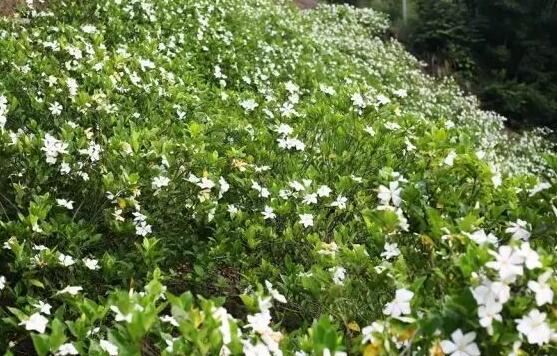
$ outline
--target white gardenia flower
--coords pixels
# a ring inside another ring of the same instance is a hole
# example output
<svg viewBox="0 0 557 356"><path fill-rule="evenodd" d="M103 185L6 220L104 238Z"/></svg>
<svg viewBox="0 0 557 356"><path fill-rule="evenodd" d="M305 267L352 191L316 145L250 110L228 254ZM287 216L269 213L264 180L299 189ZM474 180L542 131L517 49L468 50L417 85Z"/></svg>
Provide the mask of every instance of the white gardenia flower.
<svg viewBox="0 0 557 356"><path fill-rule="evenodd" d="M297 192L305 190L305 186L299 182L297 181L293 181L289 183L289 186Z"/></svg>
<svg viewBox="0 0 557 356"><path fill-rule="evenodd" d="M457 156L456 152L451 150L444 160L443 163L448 166L453 166L454 162L454 160Z"/></svg>
<svg viewBox="0 0 557 356"><path fill-rule="evenodd" d="M306 194L303 199L303 203L307 205L316 204L317 204L317 199L318 195L316 193L312 193L310 194Z"/></svg>
<svg viewBox="0 0 557 356"><path fill-rule="evenodd" d="M554 295L553 291L551 287L547 282L552 276L552 271L547 271L538 277L538 281L528 281L528 288L535 293L535 297L537 306L542 306L547 303L548 304L552 304L553 302Z"/></svg>
<svg viewBox="0 0 557 356"><path fill-rule="evenodd" d="M281 303L287 303L287 301L286 299L278 290L274 289L272 283L266 280L265 283L267 289L271 295L273 299L274 299Z"/></svg>
<svg viewBox="0 0 557 356"><path fill-rule="evenodd" d="M299 215L300 219L299 223L305 227L306 228L312 226L313 226L314 223L312 214L301 214Z"/></svg>
<svg viewBox="0 0 557 356"><path fill-rule="evenodd" d="M121 321L125 321L129 323L131 323L132 319L132 314L130 313L126 314L122 313L120 309L116 306L113 305L109 307L116 315L115 316L115 321L119 322Z"/></svg>
<svg viewBox="0 0 557 356"><path fill-rule="evenodd" d="M199 183L196 184L202 189L208 189L208 190L212 189L215 185L215 183L211 180L205 177L203 177Z"/></svg>
<svg viewBox="0 0 557 356"><path fill-rule="evenodd" d="M537 268L541 268L542 266L539 255L536 251L531 249L529 244L528 242L524 242L518 250L518 254L524 258L524 263L527 269L532 270Z"/></svg>
<svg viewBox="0 0 557 356"><path fill-rule="evenodd" d="M494 303L498 303L503 304L507 302L510 298L510 287L507 285L499 281L493 282L487 279L483 281L482 285L476 287L472 289L472 293L478 305L486 305Z"/></svg>
<svg viewBox="0 0 557 356"><path fill-rule="evenodd" d="M346 197L339 195L336 200L331 203L330 206L332 207L336 207L342 210L343 209L345 209L347 205L346 205L348 200Z"/></svg>
<svg viewBox="0 0 557 356"><path fill-rule="evenodd" d="M519 240L528 241L528 240L531 235L531 234L527 229L527 222L520 219L519 219L515 222L511 222L509 227L504 231L512 235L512 238L515 239Z"/></svg>
<svg viewBox="0 0 557 356"><path fill-rule="evenodd" d="M64 207L72 211L74 202L64 199L56 199L56 201L59 206Z"/></svg>
<svg viewBox="0 0 557 356"><path fill-rule="evenodd" d="M52 115L56 116L60 115L63 109L62 105L57 102L53 102L55 103L50 104L49 109Z"/></svg>
<svg viewBox="0 0 557 356"><path fill-rule="evenodd" d="M102 349L107 352L110 356L117 356L119 352L118 349L118 347L109 341L107 340L100 340L99 344L100 344L101 349Z"/></svg>
<svg viewBox="0 0 557 356"><path fill-rule="evenodd" d="M524 258L519 252L514 250L512 246L502 246L498 248L498 252L489 251L491 255L495 257L495 261L486 262L486 266L495 270L499 271L499 276L502 281L508 281L512 282L517 278L515 277L523 275L523 268Z"/></svg>
<svg viewBox="0 0 557 356"><path fill-rule="evenodd" d="M292 134L293 133L293 129L290 125L282 123L276 128L276 132L285 137L286 137Z"/></svg>
<svg viewBox="0 0 557 356"><path fill-rule="evenodd" d="M464 335L461 329L456 329L451 335L451 340L445 340L441 341L441 347L444 354L454 356L479 356L480 352L478 346L474 341L476 336L476 332L470 332Z"/></svg>
<svg viewBox="0 0 557 356"><path fill-rule="evenodd" d="M55 355L61 355L59 356L68 355L78 355L79 353L78 351L72 343L65 343L60 346L56 352Z"/></svg>
<svg viewBox="0 0 557 356"><path fill-rule="evenodd" d="M274 213L274 209L268 206L265 206L264 210L262 213L263 216L265 220L271 219L271 220L276 218L276 214Z"/></svg>
<svg viewBox="0 0 557 356"><path fill-rule="evenodd" d="M5 276L1 275L0 276L0 290L3 290L5 288L6 284L6 280Z"/></svg>
<svg viewBox="0 0 557 356"><path fill-rule="evenodd" d="M159 189L168 186L170 182L170 180L168 177L162 176L157 176L159 177L155 177L152 182L152 188L155 189Z"/></svg>
<svg viewBox="0 0 557 356"><path fill-rule="evenodd" d="M52 306L49 304L39 300L38 303L32 304L35 308L39 309L39 312L46 315L50 315Z"/></svg>
<svg viewBox="0 0 557 356"><path fill-rule="evenodd" d="M100 269L100 266L98 264L98 260L89 258L83 258L82 260L84 264L88 269L92 270L96 270Z"/></svg>
<svg viewBox="0 0 557 356"><path fill-rule="evenodd" d="M399 317L403 315L408 315L411 313L410 300L413 298L414 294L412 291L405 289L397 289L395 295L395 297L393 301L386 304L383 310L383 314L395 317Z"/></svg>
<svg viewBox="0 0 557 356"><path fill-rule="evenodd" d="M517 330L522 334L527 337L528 343L533 344L542 345L549 342L552 334L552 331L549 325L546 321L546 313L540 313L537 309L532 309L527 315L520 319L515 320L517 323Z"/></svg>
<svg viewBox="0 0 557 356"><path fill-rule="evenodd" d="M399 256L401 252L399 248L398 247L397 243L385 243L384 248L384 252L381 253L381 257L383 257L387 259L388 260L394 257L395 257Z"/></svg>
<svg viewBox="0 0 557 356"><path fill-rule="evenodd" d="M330 86L327 86L321 83L319 87L321 92L323 92L323 93L331 96L336 94L336 92L334 88Z"/></svg>
<svg viewBox="0 0 557 356"><path fill-rule="evenodd" d="M338 285L343 285L346 277L346 271L345 267L337 266L328 270L333 274L332 278L334 283Z"/></svg>
<svg viewBox="0 0 557 356"><path fill-rule="evenodd" d="M67 255L60 253L58 257L59 263L66 267L68 267L76 263L73 257L69 255Z"/></svg>
<svg viewBox="0 0 557 356"><path fill-rule="evenodd" d="M179 324L175 318L170 315L165 315L158 318L162 321L161 322L171 323L170 324L177 327L179 326Z"/></svg>
<svg viewBox="0 0 557 356"><path fill-rule="evenodd" d="M375 338L373 337L373 333L378 333L380 334L384 332L385 328L383 322L379 322L375 321L371 325L367 326L362 329L362 344L368 343L373 343L375 342Z"/></svg>
<svg viewBox="0 0 557 356"><path fill-rule="evenodd" d="M366 107L366 104L363 97L360 93L355 93L351 96L352 104L358 108L362 109Z"/></svg>
<svg viewBox="0 0 557 356"><path fill-rule="evenodd" d="M472 234L466 233L464 234L467 236L478 245L490 244L497 245L498 243L498 239L495 235L491 233L487 234L486 233L483 229L473 232Z"/></svg>
<svg viewBox="0 0 557 356"><path fill-rule="evenodd" d="M392 202L395 207L398 207L402 201L401 196L400 198L401 189L398 181L393 181L389 183L388 189L385 185L380 185L377 196L381 202L382 205L389 205L389 202L393 201Z"/></svg>
<svg viewBox="0 0 557 356"><path fill-rule="evenodd" d="M363 130L371 136L375 136L376 133L372 126L366 126Z"/></svg>
<svg viewBox="0 0 557 356"><path fill-rule="evenodd" d="M36 331L42 334L45 332L47 324L48 324L48 319L43 316L39 313L34 313L26 320L22 321L19 325L21 325L25 326L25 329L29 331Z"/></svg>
<svg viewBox="0 0 557 356"><path fill-rule="evenodd" d="M318 189L316 193L317 193L317 196L322 197L329 197L332 191L329 187L325 185L321 185Z"/></svg>
<svg viewBox="0 0 557 356"><path fill-rule="evenodd" d="M252 111L260 105L252 99L248 99L241 102L240 101L240 105L246 112L250 112Z"/></svg>
<svg viewBox="0 0 557 356"><path fill-rule="evenodd" d="M491 302L485 305L480 305L478 309L478 314L480 325L488 329L488 333L491 335L493 330L492 329L492 324L493 320L502 321L502 318L500 314L503 308L502 304L495 302Z"/></svg>
<svg viewBox="0 0 557 356"><path fill-rule="evenodd" d="M68 286L56 293L57 294L64 294L66 293L72 295L76 295L81 291L84 289L80 286Z"/></svg>

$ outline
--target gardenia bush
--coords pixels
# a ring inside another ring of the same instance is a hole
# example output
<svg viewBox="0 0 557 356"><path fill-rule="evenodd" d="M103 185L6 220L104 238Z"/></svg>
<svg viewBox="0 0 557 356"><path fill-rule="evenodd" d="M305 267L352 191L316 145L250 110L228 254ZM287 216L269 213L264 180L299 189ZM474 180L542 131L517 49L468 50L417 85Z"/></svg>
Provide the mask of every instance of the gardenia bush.
<svg viewBox="0 0 557 356"><path fill-rule="evenodd" d="M504 132L502 116L480 110L476 99L464 95L451 81L437 82L421 73L419 62L394 41L383 39L388 20L379 13L342 6L323 6L303 13L286 0L53 0L40 9L22 8L18 16L0 20L0 350L7 355L347 355L537 355L557 353L557 310L554 301L557 230L556 157L542 130L520 135Z"/></svg>

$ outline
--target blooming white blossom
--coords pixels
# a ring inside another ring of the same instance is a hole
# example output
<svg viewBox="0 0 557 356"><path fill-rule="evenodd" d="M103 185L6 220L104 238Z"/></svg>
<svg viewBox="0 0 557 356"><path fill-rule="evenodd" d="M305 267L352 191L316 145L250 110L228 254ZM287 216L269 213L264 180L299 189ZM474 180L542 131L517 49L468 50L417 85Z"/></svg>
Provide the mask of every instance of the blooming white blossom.
<svg viewBox="0 0 557 356"><path fill-rule="evenodd" d="M100 340L99 342L101 349L108 353L111 356L117 356L119 352L118 349L118 347L109 341L107 340Z"/></svg>
<svg viewBox="0 0 557 356"><path fill-rule="evenodd" d="M454 162L454 160L457 156L456 152L451 150L444 160L443 163L448 166L453 166Z"/></svg>
<svg viewBox="0 0 557 356"><path fill-rule="evenodd" d="M0 291L4 289L6 285L6 280L5 276L1 275L0 276Z"/></svg>
<svg viewBox="0 0 557 356"><path fill-rule="evenodd" d="M454 356L479 356L480 352L478 346L474 341L476 336L476 332L471 332L464 334L461 329L456 329L451 335L451 340L445 340L441 341L441 347L444 354Z"/></svg>
<svg viewBox="0 0 557 356"><path fill-rule="evenodd" d="M25 326L25 329L29 331L36 331L42 334L45 332L47 324L48 324L48 319L43 316L39 313L34 313L27 319L23 321L19 324Z"/></svg>
<svg viewBox="0 0 557 356"><path fill-rule="evenodd" d="M473 234L465 233L466 237L467 236L478 245L490 244L497 245L498 243L498 239L495 235L491 233L487 234L486 233L483 229L481 229L471 233Z"/></svg>
<svg viewBox="0 0 557 356"><path fill-rule="evenodd" d="M92 270L96 270L100 269L100 266L98 264L98 260L89 258L83 258L82 260L84 264L88 269Z"/></svg>
<svg viewBox="0 0 557 356"><path fill-rule="evenodd" d="M61 355L59 356L68 355L78 355L79 353L78 351L72 343L67 343L60 345L60 346L56 352L55 355Z"/></svg>
<svg viewBox="0 0 557 356"><path fill-rule="evenodd" d="M358 108L362 109L366 107L366 104L363 97L360 93L355 93L351 96L352 104Z"/></svg>
<svg viewBox="0 0 557 356"><path fill-rule="evenodd" d="M252 111L260 105L254 100L252 99L248 99L240 102L240 106L247 112L251 112Z"/></svg>
<svg viewBox="0 0 557 356"><path fill-rule="evenodd" d="M117 306L111 305L110 308L115 314L115 321L120 322L120 321L124 321L130 323L131 323L132 319L132 314L130 313L125 314L121 312L121 311Z"/></svg>
<svg viewBox="0 0 557 356"><path fill-rule="evenodd" d="M378 197L382 205L388 205L392 201L393 205L396 207L400 206L402 200L400 196L401 190L399 186L399 181L393 181L389 183L388 189L385 185L380 185L378 192Z"/></svg>
<svg viewBox="0 0 557 356"><path fill-rule="evenodd" d="M83 290L84 289L80 286L68 286L63 289L57 292L57 294L64 294L77 295L79 292Z"/></svg>
<svg viewBox="0 0 557 356"><path fill-rule="evenodd" d="M508 285L498 281L493 282L487 279L485 279L482 284L472 289L472 293L478 305L486 305L496 303L505 304L510 298L510 288Z"/></svg>
<svg viewBox="0 0 557 356"><path fill-rule="evenodd" d="M502 304L495 302L491 302L485 305L480 305L478 309L478 314L480 325L487 329L489 334L493 334L492 324L493 320L502 321L502 317L500 314L502 310L503 306Z"/></svg>
<svg viewBox="0 0 557 356"><path fill-rule="evenodd" d="M410 302L414 295L412 291L402 288L404 289L397 289L396 291L394 300L386 304L383 310L383 314L395 317L399 317L403 315L409 315L411 312Z"/></svg>
<svg viewBox="0 0 557 356"><path fill-rule="evenodd" d="M331 271L332 275L333 282L338 285L343 285L346 277L346 271L345 267L337 266L330 269L329 270Z"/></svg>
<svg viewBox="0 0 557 356"><path fill-rule="evenodd" d="M318 195L316 193L312 193L310 194L306 194L303 199L303 203L309 205L313 204L317 204L317 199Z"/></svg>
<svg viewBox="0 0 557 356"><path fill-rule="evenodd" d="M60 253L58 257L59 263L66 267L68 267L76 263L73 257L69 255L67 255Z"/></svg>
<svg viewBox="0 0 557 356"><path fill-rule="evenodd" d="M52 115L55 116L59 116L62 112L63 108L62 105L57 102L53 102L55 103L50 104L49 109Z"/></svg>
<svg viewBox="0 0 557 356"><path fill-rule="evenodd" d="M527 227L528 225L526 221L519 219L515 222L511 222L509 227L504 231L510 234L511 234L513 239L527 241L530 237L531 233L528 231Z"/></svg>
<svg viewBox="0 0 557 356"><path fill-rule="evenodd" d="M323 93L331 96L336 94L336 92L334 88L330 86L327 86L321 83L319 87L321 92L323 92Z"/></svg>
<svg viewBox="0 0 557 356"><path fill-rule="evenodd" d="M62 207L64 207L72 211L74 202L69 200L63 199L56 199L57 204Z"/></svg>
<svg viewBox="0 0 557 356"><path fill-rule="evenodd" d="M486 266L495 270L499 271L499 277L502 281L506 281L513 282L517 276L523 275L523 270L524 258L519 252L514 250L511 246L502 246L498 248L498 252L489 251L491 255L495 257L495 261L486 262Z"/></svg>
<svg viewBox="0 0 557 356"><path fill-rule="evenodd" d="M0 96L0 130L3 130L5 126L7 121L7 117L6 116L8 111L7 104L7 100L5 96L1 95Z"/></svg>
<svg viewBox="0 0 557 356"><path fill-rule="evenodd" d="M531 249L528 242L524 242L518 250L518 254L524 259L524 264L528 270L532 270L537 268L541 268L542 266L539 255L536 251Z"/></svg>
<svg viewBox="0 0 557 356"><path fill-rule="evenodd" d="M43 146L40 150L44 151L47 158L46 161L47 163L52 164L56 163L58 155L63 154L67 154L68 144L61 141L55 138L49 134L46 134L43 142Z"/></svg>
<svg viewBox="0 0 557 356"><path fill-rule="evenodd" d="M264 211L262 211L262 214L265 220L271 219L269 220L271 220L276 218L276 214L274 213L274 209L268 206L265 206Z"/></svg>
<svg viewBox="0 0 557 356"><path fill-rule="evenodd" d="M362 328L362 344L369 343L374 343L375 339L373 335L375 333L380 334L384 332L385 328L385 326L383 322L374 321L371 325Z"/></svg>
<svg viewBox="0 0 557 356"><path fill-rule="evenodd" d="M384 247L384 251L381 253L381 257L383 257L387 259L388 260L394 257L395 257L399 256L401 252L399 248L398 247L397 243L385 243Z"/></svg>
<svg viewBox="0 0 557 356"><path fill-rule="evenodd" d="M155 177L152 182L152 188L155 189L159 189L168 186L170 182L170 180L168 177L162 176L157 176L159 177Z"/></svg>
<svg viewBox="0 0 557 356"><path fill-rule="evenodd" d="M336 200L331 203L330 206L332 207L336 207L342 210L342 209L346 209L348 199L346 197L339 195Z"/></svg>
<svg viewBox="0 0 557 356"><path fill-rule="evenodd" d="M329 187L325 185L321 185L318 189L316 193L317 193L317 196L322 197L329 197L332 191Z"/></svg>
<svg viewBox="0 0 557 356"><path fill-rule="evenodd" d="M517 324L517 330L527 338L529 344L533 344L542 345L549 342L552 334L552 330L546 320L546 313L542 313L536 309L532 309L528 314L524 316L520 319L515 320Z"/></svg>
<svg viewBox="0 0 557 356"><path fill-rule="evenodd" d="M312 226L313 226L314 223L312 214L301 214L299 215L300 219L299 223L305 227L306 228Z"/></svg>
<svg viewBox="0 0 557 356"><path fill-rule="evenodd" d="M547 283L552 276L552 271L547 271L538 277L537 281L528 281L528 288L535 293L535 297L537 306L542 306L545 304L552 304L554 295L553 291L550 285Z"/></svg>
<svg viewBox="0 0 557 356"><path fill-rule="evenodd" d="M50 315L52 306L49 304L39 300L37 303L32 304L35 308L39 309L39 312L46 315Z"/></svg>
<svg viewBox="0 0 557 356"><path fill-rule="evenodd" d="M274 289L272 283L266 280L265 283L265 285L267 289L273 298L275 300L276 300L281 303L287 303L287 301L286 299L278 290Z"/></svg>

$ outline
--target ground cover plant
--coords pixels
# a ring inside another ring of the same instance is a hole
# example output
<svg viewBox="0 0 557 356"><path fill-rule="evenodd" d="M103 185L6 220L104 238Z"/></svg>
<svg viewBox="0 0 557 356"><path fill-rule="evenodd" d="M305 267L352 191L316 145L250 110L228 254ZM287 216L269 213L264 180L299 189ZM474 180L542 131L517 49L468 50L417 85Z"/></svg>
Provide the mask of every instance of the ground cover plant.
<svg viewBox="0 0 557 356"><path fill-rule="evenodd" d="M555 175L557 159L543 129L510 138L503 129L503 117L479 110L476 99L465 96L451 80L435 81L422 74L418 62L396 42L381 40L388 21L379 13L342 6L321 6L303 13L288 2L265 0L105 0L69 1L51 0L45 9L20 9L19 15L0 20L0 350L8 355L172 355L395 355L553 354L557 337L557 310L554 303L557 219Z"/></svg>

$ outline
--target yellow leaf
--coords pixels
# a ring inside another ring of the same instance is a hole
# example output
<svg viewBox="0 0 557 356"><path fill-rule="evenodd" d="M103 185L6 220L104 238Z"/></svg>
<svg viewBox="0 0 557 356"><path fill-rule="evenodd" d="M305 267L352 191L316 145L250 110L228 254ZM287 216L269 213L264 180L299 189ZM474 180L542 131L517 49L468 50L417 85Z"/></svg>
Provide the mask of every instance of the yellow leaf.
<svg viewBox="0 0 557 356"><path fill-rule="evenodd" d="M116 199L118 200L118 204L121 209L124 209L126 207L126 203L125 199L121 198Z"/></svg>
<svg viewBox="0 0 557 356"><path fill-rule="evenodd" d="M347 328L352 331L359 332L360 332L360 328L358 324L354 321L351 322L347 324Z"/></svg>
<svg viewBox="0 0 557 356"><path fill-rule="evenodd" d="M379 356L380 354L381 349L379 344L368 344L365 348L363 352L363 356Z"/></svg>

